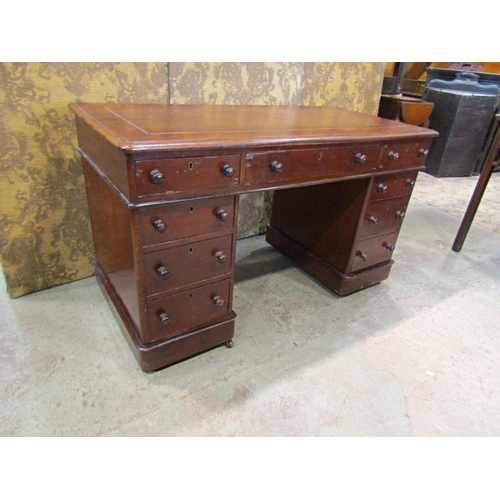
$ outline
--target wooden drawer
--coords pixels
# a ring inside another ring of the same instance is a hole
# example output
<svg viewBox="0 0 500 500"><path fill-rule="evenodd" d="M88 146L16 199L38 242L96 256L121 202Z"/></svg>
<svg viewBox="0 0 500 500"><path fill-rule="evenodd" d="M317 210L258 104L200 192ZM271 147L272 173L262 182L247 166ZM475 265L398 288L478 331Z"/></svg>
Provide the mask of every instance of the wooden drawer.
<svg viewBox="0 0 500 500"><path fill-rule="evenodd" d="M361 223L360 232L359 236L362 238L377 234L386 233L399 230L402 224L409 201L410 197L398 197L389 199L377 201L369 203L366 208Z"/></svg>
<svg viewBox="0 0 500 500"><path fill-rule="evenodd" d="M231 273L232 241L232 235L220 237L174 247L149 253L144 256L144 281L147 295L164 292L191 285L191 284L225 275Z"/></svg>
<svg viewBox="0 0 500 500"><path fill-rule="evenodd" d="M324 177L325 178L337 176L341 173L367 173L377 170L380 150L380 145L340 146L305 150L268 152L247 155L246 166L246 184L279 183L289 181Z"/></svg>
<svg viewBox="0 0 500 500"><path fill-rule="evenodd" d="M153 301L147 303L148 332L143 334L143 343L150 343L162 339L166 339L176 336L185 332L222 319L229 314L231 283L229 279L193 289L161 299Z"/></svg>
<svg viewBox="0 0 500 500"><path fill-rule="evenodd" d="M417 177L418 171L411 171L398 174L389 174L387 175L374 177L370 191L369 200L374 201L382 199L386 199L399 196L409 196L413 189Z"/></svg>
<svg viewBox="0 0 500 500"><path fill-rule="evenodd" d="M359 242L357 246L353 261L351 267L350 272L354 272L365 268L391 260L393 249L395 246L397 240L398 232L391 233L368 239Z"/></svg>
<svg viewBox="0 0 500 500"><path fill-rule="evenodd" d="M408 142L392 142L384 145L381 154L381 162L383 167L391 169L405 167L420 167L424 166L429 152L431 141L427 140L416 142L412 141Z"/></svg>
<svg viewBox="0 0 500 500"><path fill-rule="evenodd" d="M194 191L200 191L238 185L240 177L240 155L227 155L223 156L174 158L169 159L136 161L136 183L138 196L162 195Z"/></svg>
<svg viewBox="0 0 500 500"><path fill-rule="evenodd" d="M234 225L235 196L212 198L165 204L139 209L139 231L142 246L147 246L192 236L208 234L228 229L232 229Z"/></svg>

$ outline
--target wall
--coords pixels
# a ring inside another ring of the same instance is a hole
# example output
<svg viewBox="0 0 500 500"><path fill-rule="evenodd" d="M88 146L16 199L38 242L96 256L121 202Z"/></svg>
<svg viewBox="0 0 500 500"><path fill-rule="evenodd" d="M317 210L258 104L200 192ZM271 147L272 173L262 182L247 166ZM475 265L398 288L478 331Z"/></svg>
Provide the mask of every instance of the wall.
<svg viewBox="0 0 500 500"><path fill-rule="evenodd" d="M93 251L81 166L76 152L77 142L73 117L67 106L72 102L150 102L180 104L204 103L209 104L322 105L342 107L370 114L377 114L384 69L384 63L0 63L0 195L0 253L9 294L14 297L86 277L92 274L91 260ZM241 196L239 238L263 232L270 213L272 193Z"/></svg>

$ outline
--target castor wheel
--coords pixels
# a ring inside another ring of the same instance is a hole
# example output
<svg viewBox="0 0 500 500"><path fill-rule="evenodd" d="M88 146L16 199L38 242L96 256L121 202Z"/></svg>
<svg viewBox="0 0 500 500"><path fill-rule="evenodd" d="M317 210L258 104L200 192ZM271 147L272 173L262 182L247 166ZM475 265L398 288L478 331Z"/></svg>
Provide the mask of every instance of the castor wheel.
<svg viewBox="0 0 500 500"><path fill-rule="evenodd" d="M231 348L235 345L234 344L233 340L229 340L225 343L227 348Z"/></svg>

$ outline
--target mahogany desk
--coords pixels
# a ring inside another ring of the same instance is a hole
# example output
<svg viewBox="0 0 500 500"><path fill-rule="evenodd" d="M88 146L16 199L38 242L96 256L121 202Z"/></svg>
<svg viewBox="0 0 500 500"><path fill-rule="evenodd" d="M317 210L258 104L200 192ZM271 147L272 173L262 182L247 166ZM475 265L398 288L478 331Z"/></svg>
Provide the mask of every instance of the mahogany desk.
<svg viewBox="0 0 500 500"><path fill-rule="evenodd" d="M343 296L386 280L393 262L391 258L418 171L423 168L435 131L345 110L326 107L156 105L152 104L75 104L70 106L75 114L95 247L95 274L142 369L150 372L219 345L232 346L235 318L232 308L238 203L242 193L271 189L275 191L271 221L266 234L267 241L331 291Z"/></svg>

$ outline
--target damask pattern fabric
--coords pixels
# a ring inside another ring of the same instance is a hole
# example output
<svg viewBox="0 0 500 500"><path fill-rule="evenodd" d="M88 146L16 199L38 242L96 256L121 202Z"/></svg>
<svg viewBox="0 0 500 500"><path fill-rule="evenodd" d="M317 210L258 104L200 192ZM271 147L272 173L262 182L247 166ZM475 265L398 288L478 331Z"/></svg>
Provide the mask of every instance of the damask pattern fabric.
<svg viewBox="0 0 500 500"><path fill-rule="evenodd" d="M94 273L90 261L94 253L81 165L77 152L76 129L73 116L68 107L71 102L167 102L167 76L166 63L0 63L0 187L0 254L9 294L14 297L86 277Z"/></svg>
<svg viewBox="0 0 500 500"><path fill-rule="evenodd" d="M336 106L371 114L377 113L385 63L0 63L0 195L0 256L10 295L15 297L89 276L94 272L89 262L94 254L82 172L77 150L77 142L74 118L68 107L71 102L133 102L137 103L295 105ZM240 238L264 232L272 205L272 192L249 194L241 197L238 232Z"/></svg>

